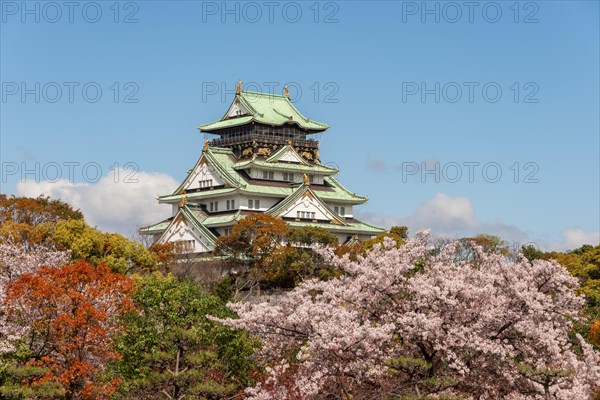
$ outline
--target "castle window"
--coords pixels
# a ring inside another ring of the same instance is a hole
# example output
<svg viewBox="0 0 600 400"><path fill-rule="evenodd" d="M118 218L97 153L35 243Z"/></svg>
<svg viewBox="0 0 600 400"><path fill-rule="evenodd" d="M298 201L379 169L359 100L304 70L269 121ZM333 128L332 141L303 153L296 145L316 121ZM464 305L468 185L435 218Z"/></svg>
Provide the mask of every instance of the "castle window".
<svg viewBox="0 0 600 400"><path fill-rule="evenodd" d="M199 181L200 188L206 188L211 187L213 186L212 181L212 179L207 179L209 180L203 180Z"/></svg>
<svg viewBox="0 0 600 400"><path fill-rule="evenodd" d="M263 171L263 179L267 180L273 180L274 178L274 172L272 171Z"/></svg>
<svg viewBox="0 0 600 400"><path fill-rule="evenodd" d="M297 211L297 218L302 219L316 219L316 214L315 212L311 212Z"/></svg>
<svg viewBox="0 0 600 400"><path fill-rule="evenodd" d="M345 216L345 207L340 207L340 215Z"/></svg>
<svg viewBox="0 0 600 400"><path fill-rule="evenodd" d="M314 175L310 174L309 176L308 174L309 179L309 182L312 183L314 182Z"/></svg>
<svg viewBox="0 0 600 400"><path fill-rule="evenodd" d="M179 240L175 242L175 246L181 251L185 253L190 252L192 252L195 248L195 241L193 240Z"/></svg>
<svg viewBox="0 0 600 400"><path fill-rule="evenodd" d="M248 201L248 209L252 209L253 207L253 201L254 200L250 199Z"/></svg>
<svg viewBox="0 0 600 400"><path fill-rule="evenodd" d="M289 173L283 172L283 180L286 181L293 182L294 178L294 174L293 173Z"/></svg>
<svg viewBox="0 0 600 400"><path fill-rule="evenodd" d="M231 199L233 200L227 200L226 203L226 209L229 210L235 209L235 200Z"/></svg>
<svg viewBox="0 0 600 400"><path fill-rule="evenodd" d="M258 200L254 200L254 208L256 209L260 209L260 201Z"/></svg>

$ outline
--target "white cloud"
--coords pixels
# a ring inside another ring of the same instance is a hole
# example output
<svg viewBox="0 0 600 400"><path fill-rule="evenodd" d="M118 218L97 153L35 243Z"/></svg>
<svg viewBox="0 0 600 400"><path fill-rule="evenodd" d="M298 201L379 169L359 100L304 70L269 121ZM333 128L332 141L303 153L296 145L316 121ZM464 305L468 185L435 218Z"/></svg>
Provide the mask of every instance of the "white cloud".
<svg viewBox="0 0 600 400"><path fill-rule="evenodd" d="M171 211L170 206L163 204L158 204L157 196L171 193L177 186L177 181L168 175L159 173L137 172L135 176L136 182L127 182L123 179L115 181L115 175L112 171L95 183L73 183L65 179L54 183L46 182L24 181L17 183L16 191L17 196L37 197L42 194L64 201L81 210L89 224L105 231L118 232L130 237L135 234L137 228L141 226L159 221L169 216ZM132 171L120 170L118 176L126 176Z"/></svg>
<svg viewBox="0 0 600 400"><path fill-rule="evenodd" d="M474 212L470 200L466 197L455 197L442 193L437 193L433 199L429 200L423 204L411 215L406 218L407 222L411 225L421 229L434 226L440 231L445 234L450 234L460 230L471 229L476 227L478 223L474 216Z"/></svg>
<svg viewBox="0 0 600 400"><path fill-rule="evenodd" d="M561 232L562 241L548 243L546 247L550 250L555 251L560 251L576 249L584 244L588 244L595 245L600 243L600 231L585 231L579 228L568 228Z"/></svg>
<svg viewBox="0 0 600 400"><path fill-rule="evenodd" d="M357 212L357 216L371 223L389 228L394 225L406 225L412 233L422 229L430 229L436 235L456 238L465 237L481 234L489 234L496 235L512 244L532 244L543 250L551 250L562 251L577 248L584 244L590 244L594 245L600 243L600 233L585 231L579 228L571 228L564 230L561 234L564 240L550 243L532 238L517 226L504 223L500 221L483 221L477 218L471 201L468 197L454 196L443 193L437 193L434 197L421 204L413 213L403 216L391 216Z"/></svg>

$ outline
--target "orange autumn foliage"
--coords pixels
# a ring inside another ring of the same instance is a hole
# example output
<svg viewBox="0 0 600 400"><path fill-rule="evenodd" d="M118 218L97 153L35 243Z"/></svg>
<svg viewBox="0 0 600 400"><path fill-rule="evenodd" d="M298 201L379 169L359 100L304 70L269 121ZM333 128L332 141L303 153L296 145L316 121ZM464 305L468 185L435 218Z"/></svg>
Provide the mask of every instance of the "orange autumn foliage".
<svg viewBox="0 0 600 400"><path fill-rule="evenodd" d="M40 378L33 379L26 384L34 385L46 382L59 382L65 390L65 399L80 399L85 400L108 399L118 386L118 379L103 383L99 376L107 362L120 358L120 354L112 347L112 339L119 330L116 319L120 316L135 309L131 297L134 288L132 280L120 274L111 272L109 268L102 264L95 266L84 261L58 268L43 267L34 273L23 275L7 287L6 305L10 316L28 330L25 341L31 350L31 356L26 365L47 368L47 372Z"/></svg>
<svg viewBox="0 0 600 400"><path fill-rule="evenodd" d="M600 346L600 320L596 320L591 326L589 337L591 342L597 345L598 346Z"/></svg>
<svg viewBox="0 0 600 400"><path fill-rule="evenodd" d="M155 243L150 246L148 250L156 255L158 259L159 263L164 263L172 260L176 255L174 243L170 242L168 243Z"/></svg>
<svg viewBox="0 0 600 400"><path fill-rule="evenodd" d="M228 254L237 258L245 258L254 268L259 269L264 267L273 253L281 244L288 231L287 223L280 218L271 216L267 214L251 213L236 223L231 230L230 234L219 237L217 243L217 247L215 253L219 255Z"/></svg>

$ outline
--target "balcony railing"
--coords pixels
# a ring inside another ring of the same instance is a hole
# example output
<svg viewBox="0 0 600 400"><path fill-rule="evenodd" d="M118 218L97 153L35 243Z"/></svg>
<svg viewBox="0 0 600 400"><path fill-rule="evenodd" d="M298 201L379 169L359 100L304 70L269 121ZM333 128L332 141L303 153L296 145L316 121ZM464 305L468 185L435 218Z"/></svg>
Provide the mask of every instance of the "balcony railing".
<svg viewBox="0 0 600 400"><path fill-rule="evenodd" d="M318 140L298 138L296 137L284 137L276 135L257 133L248 133L246 134L235 135L223 137L211 140L210 145L215 147L232 146L242 144L251 143L255 140L257 143L268 144L284 145L290 143L295 146L314 148L318 148Z"/></svg>

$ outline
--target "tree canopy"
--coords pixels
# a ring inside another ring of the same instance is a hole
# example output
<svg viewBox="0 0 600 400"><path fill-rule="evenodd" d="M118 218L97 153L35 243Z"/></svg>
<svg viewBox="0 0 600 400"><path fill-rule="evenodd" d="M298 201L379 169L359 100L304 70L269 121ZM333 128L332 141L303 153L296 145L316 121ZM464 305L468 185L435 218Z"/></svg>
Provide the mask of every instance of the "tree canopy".
<svg viewBox="0 0 600 400"><path fill-rule="evenodd" d="M342 276L326 281L313 280L302 283L275 304L267 302L257 304L237 303L230 306L239 314L239 319L224 319L225 325L248 330L262 339L264 345L257 356L268 368L262 381L247 392L251 399L391 398L396 399L462 398L493 399L591 399L600 382L599 356L580 335L574 343L571 339L573 324L583 305L583 299L576 295L577 280L556 262L538 260L531 263L524 258L510 263L503 255L486 253L479 247L475 265L459 256L460 243L451 243L436 253L429 244L429 236L422 232L399 248L389 239L354 261L347 257L338 258L330 249L323 256L345 272Z"/></svg>
<svg viewBox="0 0 600 400"><path fill-rule="evenodd" d="M133 281L120 274L111 272L104 264L92 265L82 260L74 264L57 267L42 267L31 273L24 274L8 285L6 298L7 314L12 321L24 328L24 333L18 344L26 348L26 353L18 368L14 369L19 379L4 385L2 393L7 396L18 398L36 396L48 390L48 383L52 383L62 398L87 400L108 399L116 389L119 380L103 381L102 373L107 363L120 357L111 342L118 331L117 318L134 309L130 296L133 289Z"/></svg>
<svg viewBox="0 0 600 400"><path fill-rule="evenodd" d="M144 399L181 398L197 398L224 399L239 391L250 382L250 373L255 366L250 360L254 344L243 332L238 332L209 320L206 315L222 317L234 315L220 299L203 291L200 285L190 280L181 280L172 275L163 275L157 272L150 275L134 277L136 292L134 300L139 312L125 317L122 323L124 333L119 340L119 348L124 357L116 364L116 371L125 379L121 394L126 398Z"/></svg>

